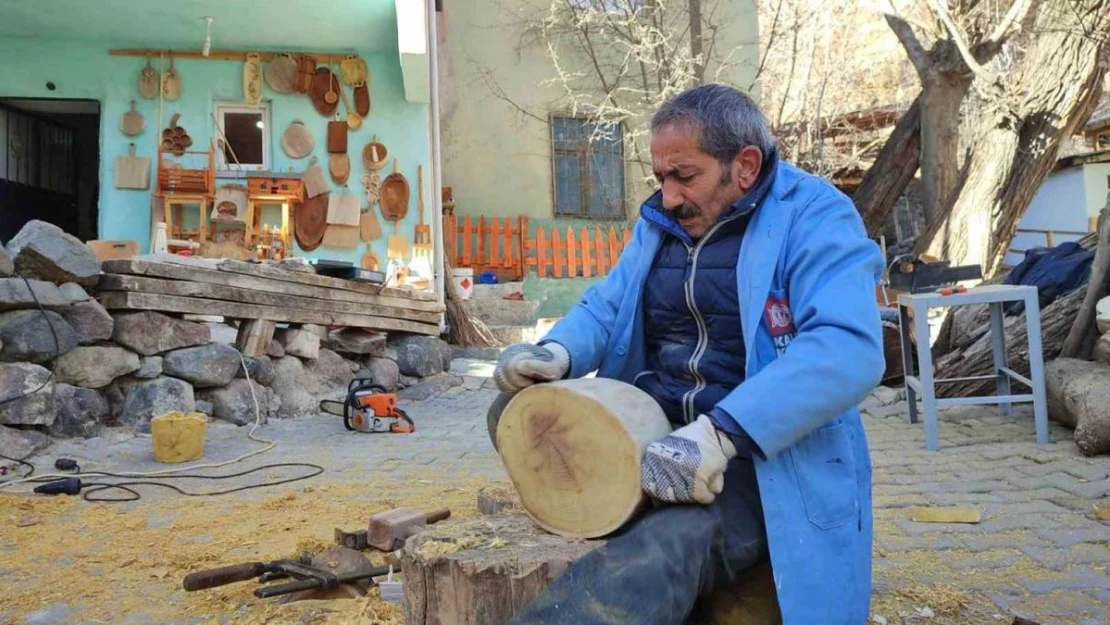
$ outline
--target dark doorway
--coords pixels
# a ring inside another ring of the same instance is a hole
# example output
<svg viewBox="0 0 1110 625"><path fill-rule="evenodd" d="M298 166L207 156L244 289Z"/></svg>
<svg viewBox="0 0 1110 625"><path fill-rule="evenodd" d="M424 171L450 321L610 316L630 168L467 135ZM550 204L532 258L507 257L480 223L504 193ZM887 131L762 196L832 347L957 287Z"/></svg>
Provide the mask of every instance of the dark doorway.
<svg viewBox="0 0 1110 625"><path fill-rule="evenodd" d="M84 241L97 238L99 183L99 151L100 103L92 100L0 98L0 242L7 243L28 221L35 219L50 222Z"/></svg>

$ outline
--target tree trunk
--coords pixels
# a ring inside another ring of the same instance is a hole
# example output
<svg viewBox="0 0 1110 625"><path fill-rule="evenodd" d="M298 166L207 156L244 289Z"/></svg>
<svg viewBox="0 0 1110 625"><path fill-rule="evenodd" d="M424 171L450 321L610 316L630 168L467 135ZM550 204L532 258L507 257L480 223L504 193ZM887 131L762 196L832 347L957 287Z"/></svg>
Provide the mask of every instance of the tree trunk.
<svg viewBox="0 0 1110 625"><path fill-rule="evenodd" d="M703 51L704 43L702 37L702 23L701 0L689 0L690 47L692 56L695 60L695 74L698 84L704 83L704 73L706 61L703 57Z"/></svg>
<svg viewBox="0 0 1110 625"><path fill-rule="evenodd" d="M869 236L876 237L881 233L897 201L913 178L919 166L921 139L921 94L898 121L874 162L865 174L860 185L853 195L853 201L862 217Z"/></svg>
<svg viewBox="0 0 1110 625"><path fill-rule="evenodd" d="M1040 33L1022 64L1021 71L997 106L1005 111L997 114L997 121L977 138L972 152L967 181L944 216L931 225L919 242L917 251L950 261L954 265L981 263L984 275L990 275L999 267L1022 214L1055 163L1061 140L1070 136L1089 115L1101 93L1104 70L1100 62L1106 44L1082 33L1103 33L1110 24L1110 0L1052 0L1041 7L1038 27Z"/></svg>
<svg viewBox="0 0 1110 625"><path fill-rule="evenodd" d="M921 97L921 148L920 165L923 187L924 214L926 227L932 224L942 212L945 202L956 183L958 176L959 133L961 104L971 84L971 75L961 73L932 71L923 82L923 89Z"/></svg>
<svg viewBox="0 0 1110 625"><path fill-rule="evenodd" d="M1098 337L1096 330L1096 305L1107 293L1107 275L1110 270L1110 195L1106 204L1100 213L1098 231L1098 241L1084 300L1075 321L1066 338L1061 353L1062 358L1077 358L1089 360Z"/></svg>

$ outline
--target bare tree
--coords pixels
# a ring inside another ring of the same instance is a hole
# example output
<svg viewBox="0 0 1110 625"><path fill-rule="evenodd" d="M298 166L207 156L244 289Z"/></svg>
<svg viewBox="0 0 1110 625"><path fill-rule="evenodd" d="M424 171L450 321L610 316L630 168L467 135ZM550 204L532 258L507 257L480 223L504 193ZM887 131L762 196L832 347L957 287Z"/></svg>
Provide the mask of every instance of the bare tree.
<svg viewBox="0 0 1110 625"><path fill-rule="evenodd" d="M987 98L993 108L981 134L976 135L962 186L950 198L945 210L918 242L918 251L959 264L980 263L988 276L999 267L1022 215L1055 163L1061 141L1071 136L1090 115L1101 94L1107 53L1106 31L1110 26L1110 0L1043 0L1039 8L1029 50L1008 80L992 82L997 92ZM971 62L975 62L967 46L961 43L959 52Z"/></svg>

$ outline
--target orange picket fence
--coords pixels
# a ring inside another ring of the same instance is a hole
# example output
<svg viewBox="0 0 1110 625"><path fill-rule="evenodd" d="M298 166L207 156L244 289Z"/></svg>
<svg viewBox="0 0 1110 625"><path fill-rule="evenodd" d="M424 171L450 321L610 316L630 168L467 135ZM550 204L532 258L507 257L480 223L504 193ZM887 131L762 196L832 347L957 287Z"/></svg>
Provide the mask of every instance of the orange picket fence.
<svg viewBox="0 0 1110 625"><path fill-rule="evenodd" d="M527 271L535 270L538 276L559 278L603 276L608 274L631 237L629 227L582 226L576 230L571 227L537 227L533 236L527 216L499 218L473 217L468 216L446 216L444 220L445 247L453 267L472 267L476 274L492 270L502 279L519 280Z"/></svg>

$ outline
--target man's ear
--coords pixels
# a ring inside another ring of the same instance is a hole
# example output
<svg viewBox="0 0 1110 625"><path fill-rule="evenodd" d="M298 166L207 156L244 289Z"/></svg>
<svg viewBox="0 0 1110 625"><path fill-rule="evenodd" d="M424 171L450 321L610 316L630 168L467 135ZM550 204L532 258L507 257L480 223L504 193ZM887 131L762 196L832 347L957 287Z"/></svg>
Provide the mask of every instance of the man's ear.
<svg viewBox="0 0 1110 625"><path fill-rule="evenodd" d="M760 149L754 146L748 146L741 149L734 158L732 164L733 176L742 192L746 192L754 186L759 177L761 170L763 156Z"/></svg>

